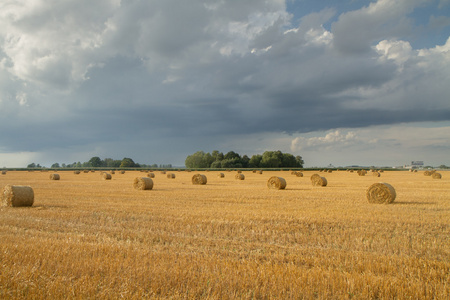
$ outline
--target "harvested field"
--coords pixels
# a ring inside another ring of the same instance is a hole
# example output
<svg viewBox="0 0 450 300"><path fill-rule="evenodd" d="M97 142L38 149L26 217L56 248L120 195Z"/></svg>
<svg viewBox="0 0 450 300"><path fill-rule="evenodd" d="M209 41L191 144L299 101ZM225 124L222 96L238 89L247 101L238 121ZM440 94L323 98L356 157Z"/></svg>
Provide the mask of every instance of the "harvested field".
<svg viewBox="0 0 450 300"><path fill-rule="evenodd" d="M57 171L64 180L56 183L48 179L48 173L9 171L0 180L0 189L8 184L30 186L35 190L33 207L0 207L0 299L114 299L118 298L195 299L297 299L301 298L338 299L448 299L450 295L450 171L439 171L443 179L435 180L422 174L403 171L385 171L381 180L395 187L396 201L389 205L367 203L366 189L381 179L337 170L327 174L327 187L313 188L310 178L314 171L303 171L304 177L292 176L289 171L265 171L262 175L243 170L245 181L237 180L232 175L221 178L209 176L207 185L193 185L191 172L178 172L175 180L167 180L165 176L155 176L153 190L140 191L133 188L133 180L143 174L134 170L106 181L94 172L75 174L71 171ZM282 191L267 188L267 180L273 176L285 178L288 186Z"/></svg>

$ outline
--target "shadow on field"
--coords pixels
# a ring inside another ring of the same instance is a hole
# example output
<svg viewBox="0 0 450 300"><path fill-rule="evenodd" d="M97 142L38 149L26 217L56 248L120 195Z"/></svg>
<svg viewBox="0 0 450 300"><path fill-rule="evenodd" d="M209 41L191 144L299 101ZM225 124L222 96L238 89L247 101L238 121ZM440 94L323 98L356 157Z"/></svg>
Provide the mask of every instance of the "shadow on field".
<svg viewBox="0 0 450 300"><path fill-rule="evenodd" d="M396 201L391 204L398 205L435 205L438 203L436 202L410 202L400 201Z"/></svg>

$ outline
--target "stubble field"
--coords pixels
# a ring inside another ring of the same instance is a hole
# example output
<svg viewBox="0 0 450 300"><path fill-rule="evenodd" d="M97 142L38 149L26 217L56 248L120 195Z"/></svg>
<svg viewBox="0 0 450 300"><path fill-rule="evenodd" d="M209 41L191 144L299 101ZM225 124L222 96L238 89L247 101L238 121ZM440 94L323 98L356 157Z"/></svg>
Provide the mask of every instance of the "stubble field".
<svg viewBox="0 0 450 300"><path fill-rule="evenodd" d="M393 171L381 173L381 177L338 171L318 174L327 178L327 187L313 187L309 176L319 172L305 171L303 177L297 177L286 171L264 171L262 175L244 170L245 180L235 180L235 172L224 172L225 178L217 178L218 172L199 172L208 178L207 185L192 185L191 177L198 172L174 172L175 179L156 171L153 190L133 190L133 179L148 174L135 171L112 175L112 180L103 180L99 171L79 174L67 171L60 171L60 181L50 180L47 172L10 171L0 177L0 189L7 184L32 186L35 196L34 206L26 208L0 207L0 299L140 299L144 298L165 299L311 299L450 299L450 171L440 171L443 179L434 179L419 172ZM367 188L375 182L388 182L396 189L396 201L391 205L369 204L365 194ZM283 177L287 183L286 190L269 190L266 184L271 175Z"/></svg>

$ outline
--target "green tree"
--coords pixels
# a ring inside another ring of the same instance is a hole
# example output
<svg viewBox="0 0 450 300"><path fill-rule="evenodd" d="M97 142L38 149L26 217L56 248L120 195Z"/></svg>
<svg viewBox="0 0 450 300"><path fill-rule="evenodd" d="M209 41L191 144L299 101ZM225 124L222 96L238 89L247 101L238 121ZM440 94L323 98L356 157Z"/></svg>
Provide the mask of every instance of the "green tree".
<svg viewBox="0 0 450 300"><path fill-rule="evenodd" d="M261 163L262 157L262 155L258 154L254 155L251 156L248 166L252 168L259 168Z"/></svg>
<svg viewBox="0 0 450 300"><path fill-rule="evenodd" d="M56 163L52 164L51 168L60 168L60 167L59 163Z"/></svg>
<svg viewBox="0 0 450 300"><path fill-rule="evenodd" d="M185 161L185 166L188 168L209 168L211 163L211 155L207 156L205 152L203 151L197 151L197 152L193 154L188 156Z"/></svg>
<svg viewBox="0 0 450 300"><path fill-rule="evenodd" d="M102 160L98 157L92 157L88 162L88 166L93 167L101 167L102 165Z"/></svg>
<svg viewBox="0 0 450 300"><path fill-rule="evenodd" d="M282 162L282 158L283 156L281 151L265 151L262 156L261 165L261 167L268 168L277 168L281 166Z"/></svg>
<svg viewBox="0 0 450 300"><path fill-rule="evenodd" d="M36 168L36 164L34 163L30 163L32 164L28 164L27 167L28 168Z"/></svg>
<svg viewBox="0 0 450 300"><path fill-rule="evenodd" d="M119 167L121 168L125 168L136 167L136 165L134 161L130 158L123 158Z"/></svg>

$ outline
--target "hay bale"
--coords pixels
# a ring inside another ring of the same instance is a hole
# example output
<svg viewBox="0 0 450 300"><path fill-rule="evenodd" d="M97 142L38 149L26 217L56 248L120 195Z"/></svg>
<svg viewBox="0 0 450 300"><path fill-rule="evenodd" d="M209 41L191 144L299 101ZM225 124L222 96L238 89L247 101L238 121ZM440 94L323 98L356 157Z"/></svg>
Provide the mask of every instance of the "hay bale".
<svg viewBox="0 0 450 300"><path fill-rule="evenodd" d="M369 202L369 203L380 204L386 204L393 203L396 197L396 193L395 190L390 184L386 183L374 183L368 188L366 192L366 196Z"/></svg>
<svg viewBox="0 0 450 300"><path fill-rule="evenodd" d="M312 185L315 186L323 186L321 187L327 186L327 181L325 177L324 177L318 176L320 177L314 177L314 179L312 181Z"/></svg>
<svg viewBox="0 0 450 300"><path fill-rule="evenodd" d="M161 174L165 175L166 173L166 171L161 171Z"/></svg>
<svg viewBox="0 0 450 300"><path fill-rule="evenodd" d="M359 176L365 176L367 173L367 171L365 170L358 170L357 173Z"/></svg>
<svg viewBox="0 0 450 300"><path fill-rule="evenodd" d="M256 173L263 174L263 172L264 171L260 170Z"/></svg>
<svg viewBox="0 0 450 300"><path fill-rule="evenodd" d="M75 173L73 174L77 174L77 175L81 173L79 170L77 170L73 172Z"/></svg>
<svg viewBox="0 0 450 300"><path fill-rule="evenodd" d="M207 182L207 177L205 175L201 174L196 174L192 176L192 184L197 185L205 185Z"/></svg>
<svg viewBox="0 0 450 300"><path fill-rule="evenodd" d="M110 180L112 179L112 175L109 173L103 172L102 177L104 180Z"/></svg>
<svg viewBox="0 0 450 300"><path fill-rule="evenodd" d="M151 190L153 187L153 182L151 178L147 177L137 177L134 179L133 186L134 188L138 190Z"/></svg>
<svg viewBox="0 0 450 300"><path fill-rule="evenodd" d="M376 177L380 177L381 175L379 172L375 171L371 174Z"/></svg>
<svg viewBox="0 0 450 300"><path fill-rule="evenodd" d="M51 174L50 174L49 178L51 179L49 180L60 180L60 175L55 173Z"/></svg>
<svg viewBox="0 0 450 300"><path fill-rule="evenodd" d="M110 174L115 174L115 172L116 171L112 170L111 169Z"/></svg>
<svg viewBox="0 0 450 300"><path fill-rule="evenodd" d="M126 171L122 170L121 169L120 174L125 174L125 172Z"/></svg>
<svg viewBox="0 0 450 300"><path fill-rule="evenodd" d="M312 182L319 179L320 178L322 177L318 174L316 173L312 175L311 175L310 179Z"/></svg>
<svg viewBox="0 0 450 300"><path fill-rule="evenodd" d="M435 172L431 175L432 179L441 179L442 177L443 176L439 173Z"/></svg>
<svg viewBox="0 0 450 300"><path fill-rule="evenodd" d="M6 175L7 171L6 170L2 170L2 174L1 172L2 175Z"/></svg>
<svg viewBox="0 0 450 300"><path fill-rule="evenodd" d="M303 173L301 172L296 172L295 176L296 174L296 177L303 177Z"/></svg>
<svg viewBox="0 0 450 300"><path fill-rule="evenodd" d="M174 173L168 173L167 176L167 178L172 179L174 179L176 177Z"/></svg>
<svg viewBox="0 0 450 300"><path fill-rule="evenodd" d="M149 173L148 172L147 177L151 178L155 178L155 174L153 173Z"/></svg>
<svg viewBox="0 0 450 300"><path fill-rule="evenodd" d="M34 193L33 189L29 186L23 186L7 185L3 188L2 199L2 206L16 207L27 206L32 206L34 202Z"/></svg>
<svg viewBox="0 0 450 300"><path fill-rule="evenodd" d="M235 175L235 179L238 180L244 180L245 178L244 174L240 173L238 173Z"/></svg>
<svg viewBox="0 0 450 300"><path fill-rule="evenodd" d="M83 173L89 173L89 170L83 170Z"/></svg>
<svg viewBox="0 0 450 300"><path fill-rule="evenodd" d="M224 178L225 177L224 173L219 173L218 176L218 178Z"/></svg>
<svg viewBox="0 0 450 300"><path fill-rule="evenodd" d="M427 171L425 171L424 174L426 176L431 176L437 171L433 170L430 171L431 170L429 170Z"/></svg>
<svg viewBox="0 0 450 300"><path fill-rule="evenodd" d="M273 177L270 177L267 183L268 188L271 189L276 189L278 190L287 188L286 187L286 182L284 178L275 176L271 176Z"/></svg>

